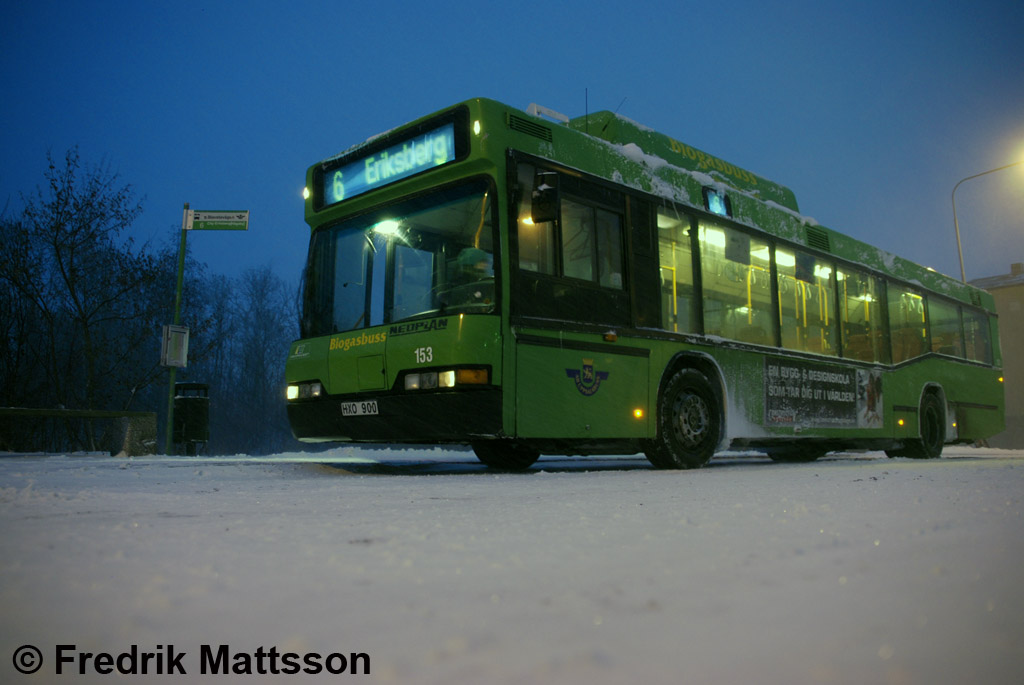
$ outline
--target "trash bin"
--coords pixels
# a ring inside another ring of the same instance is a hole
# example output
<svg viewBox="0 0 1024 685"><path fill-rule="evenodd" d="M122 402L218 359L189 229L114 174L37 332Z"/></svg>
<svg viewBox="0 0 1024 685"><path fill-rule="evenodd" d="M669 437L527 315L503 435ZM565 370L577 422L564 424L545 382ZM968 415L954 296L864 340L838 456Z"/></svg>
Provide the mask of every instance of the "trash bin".
<svg viewBox="0 0 1024 685"><path fill-rule="evenodd" d="M209 408L208 383L175 383L173 434L173 443L181 445L185 455L196 455L201 447L209 440Z"/></svg>

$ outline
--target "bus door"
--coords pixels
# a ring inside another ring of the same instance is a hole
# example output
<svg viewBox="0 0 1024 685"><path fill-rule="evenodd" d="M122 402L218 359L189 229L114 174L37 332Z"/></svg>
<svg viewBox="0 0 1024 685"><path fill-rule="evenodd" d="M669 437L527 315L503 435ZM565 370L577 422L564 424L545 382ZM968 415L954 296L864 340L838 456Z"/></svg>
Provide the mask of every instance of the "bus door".
<svg viewBox="0 0 1024 685"><path fill-rule="evenodd" d="M334 266L336 295L333 299L331 316L336 326L344 332L334 334L330 341L328 362L331 392L335 394L347 394L386 389L385 358L384 300L387 244L384 237L365 232L349 231L338 235Z"/></svg>
<svg viewBox="0 0 1024 685"><path fill-rule="evenodd" d="M617 341L615 329L632 325L630 295L626 264L627 201L620 190L584 179L577 174L556 172L527 162L517 165L518 188L514 248L515 269L511 297L512 322L523 321L523 327L516 330L516 434L523 438L607 439L647 436L649 350ZM551 322L564 322L579 331L598 330L607 325L603 332L571 332L551 326Z"/></svg>

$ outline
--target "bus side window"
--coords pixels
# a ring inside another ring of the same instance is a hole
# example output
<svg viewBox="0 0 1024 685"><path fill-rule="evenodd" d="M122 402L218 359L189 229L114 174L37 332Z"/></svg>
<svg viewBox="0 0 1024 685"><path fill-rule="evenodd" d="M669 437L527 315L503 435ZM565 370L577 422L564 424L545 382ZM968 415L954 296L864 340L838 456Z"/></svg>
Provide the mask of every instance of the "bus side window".
<svg viewBox="0 0 1024 685"><path fill-rule="evenodd" d="M778 247L775 252L778 279L780 318L783 346L790 349L828 355L837 355L837 322L834 310L833 265L810 254L796 250Z"/></svg>
<svg viewBox="0 0 1024 685"><path fill-rule="evenodd" d="M596 244L598 265L598 282L600 286L620 289L624 287L622 219L619 215L602 209L595 209Z"/></svg>
<svg viewBox="0 0 1024 685"><path fill-rule="evenodd" d="M596 252L593 209L564 198L561 205L561 238L563 274L568 277L589 281L594 279L594 259Z"/></svg>
<svg viewBox="0 0 1024 685"><path fill-rule="evenodd" d="M548 275L555 275L554 221L535 222L533 217L534 213L532 204L534 196L543 197L543 193L534 187L536 183L543 183L545 176L537 176L534 165L522 164L518 167L520 202L518 210L518 265L520 269Z"/></svg>
<svg viewBox="0 0 1024 685"><path fill-rule="evenodd" d="M620 215L566 198L561 199L561 243L564 276L597 283L604 287L623 289L622 222Z"/></svg>
<svg viewBox="0 0 1024 685"><path fill-rule="evenodd" d="M774 345L774 323L771 304L770 254L768 242L725 226L702 221L698 229L705 334L719 336L752 343Z"/></svg>
<svg viewBox="0 0 1024 685"><path fill-rule="evenodd" d="M662 282L659 266L658 230L654 221L655 209L648 202L633 196L628 202L629 229L631 237L630 265L628 269L633 281L634 291L631 295L633 299L634 317L633 325L642 328L651 328L664 327L672 331L672 324L665 318L660 290Z"/></svg>
<svg viewBox="0 0 1024 685"><path fill-rule="evenodd" d="M885 327L883 302L884 282L879 278L844 267L837 270L837 285L839 294L843 357L870 362L889 363L889 347L885 334Z"/></svg>
<svg viewBox="0 0 1024 685"><path fill-rule="evenodd" d="M964 353L960 309L956 304L933 297L929 297L927 302L928 310L928 318L931 329L931 351L937 353L963 357Z"/></svg>
<svg viewBox="0 0 1024 685"><path fill-rule="evenodd" d="M923 296L890 283L887 289L888 295L888 307L893 363L899 363L925 354L927 350L927 316Z"/></svg>
<svg viewBox="0 0 1024 685"><path fill-rule="evenodd" d="M971 360L989 364L993 363L991 332L989 316L983 312L965 308L963 313L966 348L966 357Z"/></svg>
<svg viewBox="0 0 1024 685"><path fill-rule="evenodd" d="M512 253L517 267L512 275L512 299L510 306L513 314L563 321L581 321L613 325L627 325L631 322L630 293L626 285L625 196L618 190L572 175L546 171L527 161L517 164L516 225ZM545 203L544 207L533 206L540 201Z"/></svg>
<svg viewBox="0 0 1024 685"><path fill-rule="evenodd" d="M674 332L698 332L697 311L694 293L693 268L691 241L691 221L688 215L679 213L672 209L662 207L657 210L657 226L663 327Z"/></svg>

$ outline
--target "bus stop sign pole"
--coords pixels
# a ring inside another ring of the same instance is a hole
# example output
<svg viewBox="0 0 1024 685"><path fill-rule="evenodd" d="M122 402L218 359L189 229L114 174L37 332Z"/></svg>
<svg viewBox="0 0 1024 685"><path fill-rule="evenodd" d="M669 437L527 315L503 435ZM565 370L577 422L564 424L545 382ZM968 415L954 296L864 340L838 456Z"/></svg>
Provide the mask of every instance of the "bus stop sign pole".
<svg viewBox="0 0 1024 685"><path fill-rule="evenodd" d="M186 250L186 238L188 230L247 230L249 215L248 210L232 211L211 211L191 210L186 202L184 206L178 258L173 326L180 327L182 293ZM164 453L170 456L173 436L173 427L176 374L176 365L171 365L169 369L169 383Z"/></svg>
<svg viewBox="0 0 1024 685"><path fill-rule="evenodd" d="M189 203L185 203L184 206L178 258L173 325L180 326L180 313L183 284L183 278L186 250L186 240L190 214ZM169 383L164 454L170 455L173 435L173 417L176 375L176 366L170 366L169 371Z"/></svg>

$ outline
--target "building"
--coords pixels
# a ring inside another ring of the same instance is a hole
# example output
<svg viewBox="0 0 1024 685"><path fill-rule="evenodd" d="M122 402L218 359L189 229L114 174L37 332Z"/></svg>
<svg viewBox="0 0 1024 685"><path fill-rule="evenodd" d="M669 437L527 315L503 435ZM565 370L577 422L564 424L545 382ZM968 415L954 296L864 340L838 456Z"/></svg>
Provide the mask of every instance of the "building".
<svg viewBox="0 0 1024 685"><path fill-rule="evenodd" d="M1024 263L1013 263L1010 274L972 280L970 284L988 291L994 297L999 318L1000 344L1002 353L1006 404L1006 430L988 441L990 446L1015 449L1024 448L1024 343Z"/></svg>

